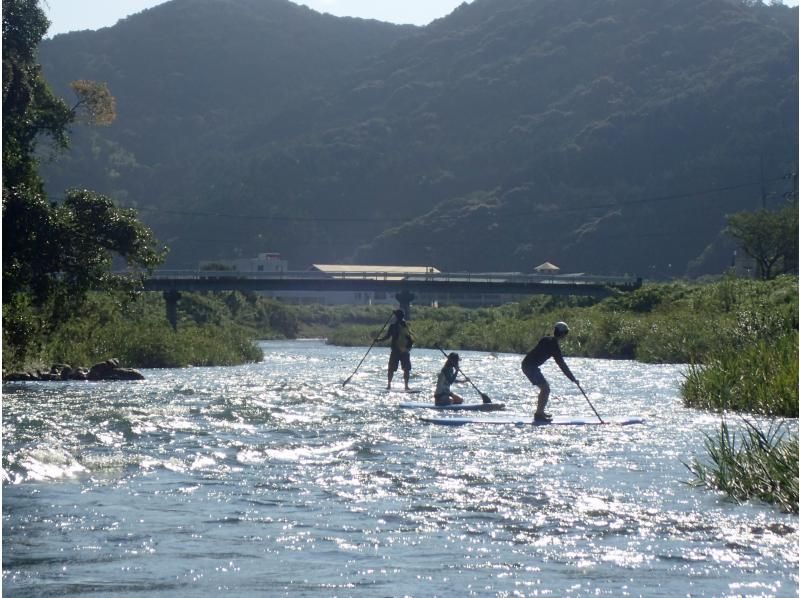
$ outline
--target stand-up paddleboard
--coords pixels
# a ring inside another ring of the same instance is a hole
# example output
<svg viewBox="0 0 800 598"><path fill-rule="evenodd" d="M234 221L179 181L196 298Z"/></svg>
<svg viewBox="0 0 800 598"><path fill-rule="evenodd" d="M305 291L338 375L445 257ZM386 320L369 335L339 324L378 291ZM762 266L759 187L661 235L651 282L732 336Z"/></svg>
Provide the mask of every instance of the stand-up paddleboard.
<svg viewBox="0 0 800 598"><path fill-rule="evenodd" d="M573 425L577 426L588 425L601 425L600 419L590 417L554 417L550 422L536 421L531 417L509 416L499 416L497 417L420 417L422 421L435 424L455 426L469 424L499 424L523 426ZM616 425L628 425L644 423L644 418L633 416L624 416L622 417L612 417L604 418L602 423Z"/></svg>
<svg viewBox="0 0 800 598"><path fill-rule="evenodd" d="M447 411L480 411L484 412L497 411L505 409L504 403L479 403L463 404L436 405L432 402L405 402L399 404L399 408L412 409L433 409Z"/></svg>
<svg viewBox="0 0 800 598"><path fill-rule="evenodd" d="M409 389L407 390L403 388L399 388L397 389L393 388L391 389L385 389L382 391L386 393L413 394L418 394L422 392L421 389Z"/></svg>

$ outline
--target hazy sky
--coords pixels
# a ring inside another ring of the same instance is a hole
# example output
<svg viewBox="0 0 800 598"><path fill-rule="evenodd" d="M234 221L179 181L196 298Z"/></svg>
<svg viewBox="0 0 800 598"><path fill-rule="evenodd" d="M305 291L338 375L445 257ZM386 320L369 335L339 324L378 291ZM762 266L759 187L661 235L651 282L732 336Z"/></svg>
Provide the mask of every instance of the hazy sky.
<svg viewBox="0 0 800 598"><path fill-rule="evenodd" d="M296 0L296 4L303 4L317 11L330 13L339 16L351 16L376 19L401 24L409 23L419 25L424 25L437 18L447 15L463 2L460 0ZM51 23L48 36L77 30L96 29L113 25L120 19L156 5L164 3L165 0L43 0L42 5Z"/></svg>
<svg viewBox="0 0 800 598"><path fill-rule="evenodd" d="M376 19L401 24L409 23L419 25L424 25L437 18L447 15L463 2L460 0L297 0L296 4L303 4L320 12L326 12L339 16L351 16ZM43 0L42 4L52 24L48 32L49 36L76 30L95 29L114 25L119 19L164 2L166 0ZM797 6L800 0L783 0L784 4Z"/></svg>

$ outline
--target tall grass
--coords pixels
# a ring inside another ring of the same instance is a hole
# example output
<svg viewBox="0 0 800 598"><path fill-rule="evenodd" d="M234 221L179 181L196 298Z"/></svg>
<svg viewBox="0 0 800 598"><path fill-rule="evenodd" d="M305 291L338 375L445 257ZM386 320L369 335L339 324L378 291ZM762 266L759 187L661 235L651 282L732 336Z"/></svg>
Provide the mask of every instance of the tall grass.
<svg viewBox="0 0 800 598"><path fill-rule="evenodd" d="M685 406L716 411L735 411L757 413L767 415L797 418L799 401L798 392L798 334L795 329L773 340L758 339L745 346L719 348L705 364L691 365L681 389Z"/></svg>
<svg viewBox="0 0 800 598"><path fill-rule="evenodd" d="M704 444L711 463L703 463L695 458L687 467L694 475L694 480L689 484L720 490L739 502L753 498L777 505L784 511L798 513L798 436L783 423L770 427L766 432L744 418L745 429L740 435L732 431L724 418L716 436L707 435Z"/></svg>

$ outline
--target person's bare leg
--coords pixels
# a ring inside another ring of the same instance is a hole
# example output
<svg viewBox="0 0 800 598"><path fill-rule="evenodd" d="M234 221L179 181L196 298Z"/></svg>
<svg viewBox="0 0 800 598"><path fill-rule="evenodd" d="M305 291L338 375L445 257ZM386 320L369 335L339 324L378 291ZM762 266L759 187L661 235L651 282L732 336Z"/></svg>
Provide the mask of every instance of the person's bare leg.
<svg viewBox="0 0 800 598"><path fill-rule="evenodd" d="M387 390L390 390L394 372L390 369L388 371L388 377Z"/></svg>
<svg viewBox="0 0 800 598"><path fill-rule="evenodd" d="M540 391L537 402L537 408L534 416L544 416L544 410L549 399L550 389L549 384L545 383L540 387Z"/></svg>
<svg viewBox="0 0 800 598"><path fill-rule="evenodd" d="M405 390L409 390L409 384L408 386L410 375L410 374L409 370L403 370L403 375L405 387Z"/></svg>

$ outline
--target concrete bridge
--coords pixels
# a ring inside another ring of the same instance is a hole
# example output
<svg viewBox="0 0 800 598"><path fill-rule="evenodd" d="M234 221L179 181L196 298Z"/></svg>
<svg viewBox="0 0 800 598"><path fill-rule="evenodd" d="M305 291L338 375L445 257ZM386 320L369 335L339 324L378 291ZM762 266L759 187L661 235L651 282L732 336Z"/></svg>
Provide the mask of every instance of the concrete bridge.
<svg viewBox="0 0 800 598"><path fill-rule="evenodd" d="M532 295L572 295L605 297L620 291L630 291L641 287L641 278L582 275L553 275L506 273L433 272L424 274L375 271L338 272L333 275L317 271L260 272L160 270L144 281L144 290L163 292L167 302L168 317L175 326L176 304L181 292L236 291L381 292L394 294L401 308L409 314L412 301L417 295L456 294L509 295L513 296Z"/></svg>

